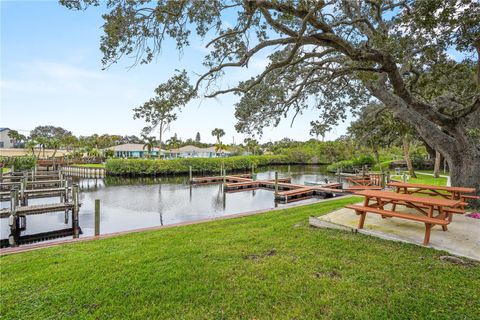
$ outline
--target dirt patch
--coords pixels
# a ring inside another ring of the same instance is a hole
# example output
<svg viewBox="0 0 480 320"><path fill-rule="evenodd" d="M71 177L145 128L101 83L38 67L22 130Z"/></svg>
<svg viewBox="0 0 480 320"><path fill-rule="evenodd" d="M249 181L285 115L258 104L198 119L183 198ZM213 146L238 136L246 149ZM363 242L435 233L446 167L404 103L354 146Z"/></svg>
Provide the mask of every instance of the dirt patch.
<svg viewBox="0 0 480 320"><path fill-rule="evenodd" d="M475 266L478 264L475 262L470 260L464 259L454 256L444 255L446 256L441 256L438 258L442 261L450 263L457 265L464 266Z"/></svg>
<svg viewBox="0 0 480 320"><path fill-rule="evenodd" d="M314 275L316 278L329 277L331 278L338 279L342 278L342 274L335 270L331 270L333 271L323 272L315 272Z"/></svg>
<svg viewBox="0 0 480 320"><path fill-rule="evenodd" d="M266 257L275 256L277 253L276 249L272 249L260 254L253 254L247 255L242 258L252 260L257 260L262 259Z"/></svg>

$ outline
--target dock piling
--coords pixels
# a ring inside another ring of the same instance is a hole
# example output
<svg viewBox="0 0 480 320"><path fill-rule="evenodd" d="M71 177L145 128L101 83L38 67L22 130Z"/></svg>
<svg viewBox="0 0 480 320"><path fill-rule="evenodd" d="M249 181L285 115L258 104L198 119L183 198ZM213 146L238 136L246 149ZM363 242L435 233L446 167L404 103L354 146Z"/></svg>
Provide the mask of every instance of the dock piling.
<svg viewBox="0 0 480 320"><path fill-rule="evenodd" d="M9 221L10 231L9 242L10 246L14 247L17 246L17 241L16 241L18 237L17 222L18 217L17 216L16 211L18 204L18 190L17 188L13 188L10 193L10 212Z"/></svg>
<svg viewBox="0 0 480 320"><path fill-rule="evenodd" d="M97 236L100 234L100 199L95 199L95 226L94 235Z"/></svg>
<svg viewBox="0 0 480 320"><path fill-rule="evenodd" d="M278 173L279 172L275 171L275 196L279 195L278 194L279 189L278 180Z"/></svg>
<svg viewBox="0 0 480 320"><path fill-rule="evenodd" d="M72 199L74 204L72 212L72 221L73 237L78 239L79 235L79 188L78 184L74 184L72 187Z"/></svg>
<svg viewBox="0 0 480 320"><path fill-rule="evenodd" d="M193 177L192 172L192 166L189 166L189 181L191 182Z"/></svg>
<svg viewBox="0 0 480 320"><path fill-rule="evenodd" d="M24 176L21 181L20 190L20 202L22 206L28 205L27 204L27 200L25 192L27 185L28 176Z"/></svg>

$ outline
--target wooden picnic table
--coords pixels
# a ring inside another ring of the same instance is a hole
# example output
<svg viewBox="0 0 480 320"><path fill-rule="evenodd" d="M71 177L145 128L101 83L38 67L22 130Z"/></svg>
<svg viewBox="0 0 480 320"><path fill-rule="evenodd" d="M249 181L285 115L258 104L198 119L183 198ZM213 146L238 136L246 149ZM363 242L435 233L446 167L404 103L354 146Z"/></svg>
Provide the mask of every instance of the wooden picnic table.
<svg viewBox="0 0 480 320"><path fill-rule="evenodd" d="M426 230L424 240L424 246L429 243L431 228L436 225L440 225L444 231L448 231L447 226L452 220L453 213L463 213L463 210L458 208L462 200L416 196L409 194L405 194L385 191L369 190L364 190L354 194L366 197L362 206L356 205L350 205L345 207L355 210L360 217L358 228L362 230L366 217L366 213L373 213L380 214L383 218L392 217L415 221L425 223ZM395 212L397 205L402 205L414 209L419 215L413 213ZM387 211L384 207L388 204L392 204L392 209Z"/></svg>
<svg viewBox="0 0 480 320"><path fill-rule="evenodd" d="M414 193L425 194L433 196L439 196L448 199L454 199L461 200L464 202L468 199L478 199L479 197L472 195L468 195L475 192L477 190L474 188L462 187L442 186L438 186L422 184L416 184L403 182L399 182L395 181L388 184L389 186L394 187L397 193L412 194ZM468 204L467 203L463 203L462 207Z"/></svg>

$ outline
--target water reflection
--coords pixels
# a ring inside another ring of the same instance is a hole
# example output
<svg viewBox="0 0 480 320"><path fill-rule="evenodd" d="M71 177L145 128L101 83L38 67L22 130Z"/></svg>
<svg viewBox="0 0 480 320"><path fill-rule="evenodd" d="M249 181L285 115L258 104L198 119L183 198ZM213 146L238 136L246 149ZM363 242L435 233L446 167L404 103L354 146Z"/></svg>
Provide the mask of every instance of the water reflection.
<svg viewBox="0 0 480 320"><path fill-rule="evenodd" d="M154 178L150 177L131 178L127 177L107 177L103 179L79 179L75 181L80 185L81 191L80 197L82 205L80 212L80 225L84 236L94 235L94 199L101 199L100 229L102 234L148 227L222 216L250 211L273 208L284 204L275 203L273 192L269 190L253 190L224 194L222 184L204 185L189 185L187 176L179 176L171 177L163 176ZM335 178L326 174L323 167L311 166L304 167L296 166L291 166L289 171L287 166L261 168L257 173L257 180L268 179L274 179L275 171L279 171L279 178L292 176L292 183L301 184L306 182L323 183L325 178L331 181ZM69 217L65 217L64 213L52 213L48 214L27 216L27 229L21 235L32 234L66 228ZM8 219L0 219L0 236L3 240L9 236ZM32 199L30 204L49 203L58 201L56 199ZM303 200L307 202L313 200Z"/></svg>

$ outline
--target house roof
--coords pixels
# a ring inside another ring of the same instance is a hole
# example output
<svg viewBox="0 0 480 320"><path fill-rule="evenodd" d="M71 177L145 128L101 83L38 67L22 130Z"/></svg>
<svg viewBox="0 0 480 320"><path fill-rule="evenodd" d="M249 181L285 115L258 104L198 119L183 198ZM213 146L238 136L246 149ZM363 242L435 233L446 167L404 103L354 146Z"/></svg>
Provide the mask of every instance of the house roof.
<svg viewBox="0 0 480 320"><path fill-rule="evenodd" d="M132 152L136 151L140 152L144 151L148 151L146 147L144 147L144 144L138 144L128 143L130 144L125 144L114 146L105 149L115 150L113 151L122 152ZM153 149L152 147L152 151L158 151L159 149L158 147L154 147Z"/></svg>
<svg viewBox="0 0 480 320"><path fill-rule="evenodd" d="M201 148L191 145L187 145L177 149L171 149L170 152L173 153L195 153L193 152L202 153L216 153L214 152L221 153L231 153L228 151L224 150L216 151L214 146L205 148Z"/></svg>
<svg viewBox="0 0 480 320"><path fill-rule="evenodd" d="M0 132L2 132L6 130L11 130L8 128L0 128Z"/></svg>

